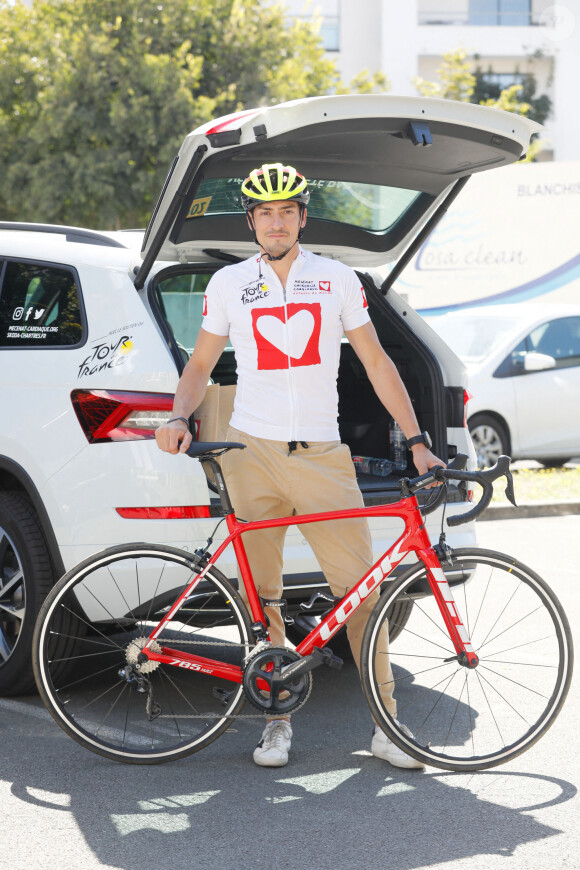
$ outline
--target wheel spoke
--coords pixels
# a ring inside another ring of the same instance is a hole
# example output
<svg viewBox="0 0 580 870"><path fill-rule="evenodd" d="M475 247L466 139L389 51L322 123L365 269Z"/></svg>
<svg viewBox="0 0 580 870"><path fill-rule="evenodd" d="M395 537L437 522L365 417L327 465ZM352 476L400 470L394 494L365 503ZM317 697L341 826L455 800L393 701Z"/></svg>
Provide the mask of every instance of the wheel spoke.
<svg viewBox="0 0 580 870"><path fill-rule="evenodd" d="M12 651L12 644L0 627L0 659L5 662L8 661Z"/></svg>
<svg viewBox="0 0 580 870"><path fill-rule="evenodd" d="M20 566L7 581L5 579L0 588L0 608L4 606L3 601L4 599L9 600L13 595L14 591L18 589L22 586L24 579L24 574Z"/></svg>

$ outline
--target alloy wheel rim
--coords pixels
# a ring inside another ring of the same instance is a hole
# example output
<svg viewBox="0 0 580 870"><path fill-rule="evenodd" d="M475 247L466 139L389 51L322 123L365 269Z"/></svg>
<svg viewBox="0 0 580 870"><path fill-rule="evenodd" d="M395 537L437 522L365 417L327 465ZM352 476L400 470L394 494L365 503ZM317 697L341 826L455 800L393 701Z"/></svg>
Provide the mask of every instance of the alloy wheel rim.
<svg viewBox="0 0 580 870"><path fill-rule="evenodd" d="M13 652L19 637L25 611L25 597L24 570L16 546L5 530L0 526L0 664L5 662L9 659Z"/></svg>

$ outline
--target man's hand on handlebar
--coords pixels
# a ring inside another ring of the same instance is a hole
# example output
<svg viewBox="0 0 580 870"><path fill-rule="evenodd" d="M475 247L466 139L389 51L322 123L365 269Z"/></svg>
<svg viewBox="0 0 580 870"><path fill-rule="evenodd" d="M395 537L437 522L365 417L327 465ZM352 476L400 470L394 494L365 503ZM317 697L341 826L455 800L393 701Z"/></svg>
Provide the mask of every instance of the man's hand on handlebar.
<svg viewBox="0 0 580 870"><path fill-rule="evenodd" d="M494 489L493 482L504 475L506 479L506 484L505 494L509 501L516 506L512 475L510 469L510 458L505 455L500 456L494 466L485 470L464 470L467 460L466 456L458 455L447 468L438 468L434 466L431 472L411 480L407 479L401 481L403 494L415 493L421 489L428 488L433 485L433 479L440 481L448 480L465 481L472 481L481 485L483 491L481 497L470 510L463 514L454 516L447 519L448 526L454 526L473 520L484 511L491 501ZM437 497L430 500L426 510L422 507L423 513L429 513L436 508L442 499Z"/></svg>
<svg viewBox="0 0 580 870"><path fill-rule="evenodd" d="M434 454L424 445L415 445L411 450L413 457L413 461L416 468L420 475L426 474L431 469L438 466L445 468L446 464ZM433 482L424 488L429 488L439 486L440 482Z"/></svg>
<svg viewBox="0 0 580 870"><path fill-rule="evenodd" d="M174 455L187 450L192 441L192 435L184 421L179 419L165 424L161 426L156 430L155 435L158 447L163 451Z"/></svg>

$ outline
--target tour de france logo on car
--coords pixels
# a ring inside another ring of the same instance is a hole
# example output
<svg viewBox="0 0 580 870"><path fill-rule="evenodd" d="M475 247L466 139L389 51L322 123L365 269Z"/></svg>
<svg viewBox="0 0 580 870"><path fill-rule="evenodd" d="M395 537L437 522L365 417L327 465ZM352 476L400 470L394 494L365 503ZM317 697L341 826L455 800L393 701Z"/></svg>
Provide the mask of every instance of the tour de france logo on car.
<svg viewBox="0 0 580 870"><path fill-rule="evenodd" d="M319 347L321 327L321 303L291 303L285 306L262 309L252 309L252 322L253 332L257 347L257 370L279 370L291 367L319 365L321 361Z"/></svg>

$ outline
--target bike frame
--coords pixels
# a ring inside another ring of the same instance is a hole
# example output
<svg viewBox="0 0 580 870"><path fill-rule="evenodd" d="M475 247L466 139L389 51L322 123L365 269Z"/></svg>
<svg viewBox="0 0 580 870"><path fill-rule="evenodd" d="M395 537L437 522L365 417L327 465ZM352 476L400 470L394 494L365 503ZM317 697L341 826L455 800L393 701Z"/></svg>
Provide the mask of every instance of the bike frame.
<svg viewBox="0 0 580 870"><path fill-rule="evenodd" d="M229 534L200 571L185 588L164 617L157 625L142 650L148 659L222 678L237 683L242 683L244 671L241 667L162 646L160 653L151 648L153 643L231 543L234 549L246 592L251 616L255 623L267 624L261 601L257 592L242 538L249 531L363 517L397 517L403 519L405 526L403 532L395 542L296 648L300 655L307 656L317 647L323 647L342 626L346 624L368 596L378 589L410 552L414 552L427 569L428 582L458 656L469 667L475 667L478 659L472 647L468 633L459 616L450 587L430 539L415 495L409 495L392 504L254 521L239 521L233 511L225 516Z"/></svg>

